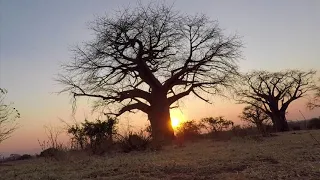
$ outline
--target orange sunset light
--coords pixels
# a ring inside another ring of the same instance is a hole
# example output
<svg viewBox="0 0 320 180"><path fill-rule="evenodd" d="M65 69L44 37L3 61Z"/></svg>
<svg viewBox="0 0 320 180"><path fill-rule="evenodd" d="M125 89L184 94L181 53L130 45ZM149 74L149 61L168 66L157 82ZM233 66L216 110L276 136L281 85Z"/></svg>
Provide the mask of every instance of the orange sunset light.
<svg viewBox="0 0 320 180"><path fill-rule="evenodd" d="M185 118L182 111L178 109L175 109L170 111L171 120L171 124L173 128L173 129L177 129L181 124L182 123L185 121Z"/></svg>

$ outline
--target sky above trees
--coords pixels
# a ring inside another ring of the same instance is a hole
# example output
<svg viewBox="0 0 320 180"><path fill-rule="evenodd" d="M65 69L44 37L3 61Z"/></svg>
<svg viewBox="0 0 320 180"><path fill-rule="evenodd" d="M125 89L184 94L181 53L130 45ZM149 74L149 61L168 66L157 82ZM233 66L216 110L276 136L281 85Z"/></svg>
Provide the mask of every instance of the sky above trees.
<svg viewBox="0 0 320 180"><path fill-rule="evenodd" d="M38 148L37 139L44 139L44 133L43 126L48 124L61 125L59 118L72 122L70 99L66 94L62 95L55 94L62 88L54 79L61 71L60 64L73 58L70 49L74 46L92 38L92 31L88 29L88 22L93 21L96 16L111 14L118 9L136 7L136 2L127 0L109 1L98 0L93 2L84 0L74 1L47 1L33 0L29 1L7 0L1 0L0 8L0 87L8 89L7 100L14 103L21 114L20 128L11 139L0 145L0 152ZM175 9L187 14L204 13L213 20L218 20L220 26L226 34L237 34L241 36L244 44L243 59L239 61L240 71L245 72L255 69L259 70L278 71L284 69L296 69L307 70L311 68L320 71L320 54L318 42L320 41L320 2L316 0L302 1L287 0L281 1L256 1L252 0L236 1L215 1L207 0L199 1L179 0L171 1L163 1L168 4L173 4ZM207 104L188 96L182 103L181 111L174 112L182 115L187 119L199 119L205 116L224 116L236 122L243 106L237 105L232 101L216 98L213 105ZM301 110L307 118L320 115L316 109L312 111L307 111L302 100L293 104L289 109L288 119L302 119L299 110ZM85 98L79 104L75 118L81 122L85 117L91 118L90 106ZM146 122L146 116L139 114L133 116L129 115L124 115L120 123L126 125L129 120L131 124L143 127ZM142 1L143 4L150 1Z"/></svg>

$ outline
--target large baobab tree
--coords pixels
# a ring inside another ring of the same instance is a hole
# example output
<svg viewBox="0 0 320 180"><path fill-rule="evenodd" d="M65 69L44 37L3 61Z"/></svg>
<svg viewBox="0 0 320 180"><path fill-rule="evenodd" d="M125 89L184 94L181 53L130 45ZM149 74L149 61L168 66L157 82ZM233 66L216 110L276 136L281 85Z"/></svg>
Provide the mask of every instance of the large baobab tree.
<svg viewBox="0 0 320 180"><path fill-rule="evenodd" d="M246 83L237 89L238 101L241 103L248 104L259 108L268 115L271 119L273 123L274 127L277 131L285 131L289 130L288 124L286 118L286 112L290 104L294 101L308 94L308 92L314 91L316 87L314 79L315 71L307 71L307 72L296 70L285 70L287 71L276 72L256 71L243 75L241 82ZM258 101L263 105L256 105Z"/></svg>
<svg viewBox="0 0 320 180"><path fill-rule="evenodd" d="M66 88L62 91L68 91L76 98L82 96L96 98L95 107L103 107L106 114L112 114L119 116L124 113L139 110L147 114L151 124L153 137L156 141L168 140L174 138L169 109L175 106L175 102L191 93L203 100L208 102L203 93L215 94L219 93L221 89L229 85L233 80L233 75L237 74L238 67L236 61L240 54L241 42L237 36L224 36L217 23L210 20L205 16L189 16L181 14L164 5L151 5L147 6L140 6L136 9L119 12L115 15L97 18L92 24L92 29L95 34L95 39L87 43L82 47L78 47L74 50L75 54L74 60L62 66L66 72L59 78Z"/></svg>
<svg viewBox="0 0 320 180"><path fill-rule="evenodd" d="M10 104L5 102L5 95L7 94L7 90L0 88L0 143L9 138L13 132L17 129L17 125L16 121L19 117L20 119L20 113Z"/></svg>

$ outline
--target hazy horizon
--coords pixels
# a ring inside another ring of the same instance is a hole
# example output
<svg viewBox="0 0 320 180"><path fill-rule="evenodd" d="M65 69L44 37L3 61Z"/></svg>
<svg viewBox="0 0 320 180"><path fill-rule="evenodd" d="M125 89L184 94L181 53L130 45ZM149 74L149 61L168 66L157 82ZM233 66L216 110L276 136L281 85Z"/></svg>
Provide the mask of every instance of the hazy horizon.
<svg viewBox="0 0 320 180"><path fill-rule="evenodd" d="M74 1L50 1L32 0L28 1L8 0L2 0L0 6L0 87L9 90L5 100L13 103L21 114L20 127L9 139L0 144L0 153L28 152L33 149L40 149L38 142L46 139L43 125L63 126L59 118L69 122L73 121L71 110L70 97L66 94L55 94L63 88L54 80L61 71L60 65L64 62L71 60L72 55L71 48L92 38L92 31L88 29L88 22L93 21L96 16L102 16L123 8L136 6L136 1L122 0L110 2L99 0L93 2L84 0ZM268 1L245 0L241 1L216 1L206 0L200 1L182 0L168 1L164 3L170 4L174 3L174 9L187 14L203 13L213 20L218 20L220 26L226 34L237 34L242 37L244 43L243 54L243 60L239 61L240 71L245 72L258 69L272 71L277 71L286 69L315 70L320 71L320 53L319 49L320 35L320 1L315 0L303 1L296 0ZM198 119L209 116L222 116L239 123L238 116L242 109L243 105L239 105L232 101L218 97L213 97L215 104L211 105L193 97L187 97L182 102L181 110L185 120ZM309 112L305 106L306 99L302 99L290 105L287 118L290 120L303 119L300 110L307 119L320 116L319 108ZM147 122L146 117L140 113L135 115L127 114L121 117L120 124L126 126L128 122L138 128L143 126ZM93 119L87 98L83 98L79 103L75 118L78 122L86 118ZM150 1L141 1L145 3Z"/></svg>

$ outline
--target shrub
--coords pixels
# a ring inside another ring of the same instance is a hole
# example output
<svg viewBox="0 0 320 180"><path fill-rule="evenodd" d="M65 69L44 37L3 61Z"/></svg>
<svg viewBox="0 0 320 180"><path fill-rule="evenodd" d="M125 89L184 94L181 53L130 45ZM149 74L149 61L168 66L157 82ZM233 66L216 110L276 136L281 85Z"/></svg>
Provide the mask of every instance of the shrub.
<svg viewBox="0 0 320 180"><path fill-rule="evenodd" d="M320 118L311 118L313 119L305 120L289 121L288 120L288 124L291 130L299 130L316 129L320 129Z"/></svg>
<svg viewBox="0 0 320 180"><path fill-rule="evenodd" d="M234 125L236 126L233 126L231 130L234 136L241 137L247 136L247 132L239 125Z"/></svg>
<svg viewBox="0 0 320 180"><path fill-rule="evenodd" d="M10 155L7 159L6 157L6 161L13 161L20 160L18 159L22 156L19 154L10 154Z"/></svg>
<svg viewBox="0 0 320 180"><path fill-rule="evenodd" d="M79 147L83 149L88 145L94 154L101 154L108 150L111 146L113 143L113 135L117 133L116 125L118 121L116 118L114 118L107 116L107 120L102 121L98 119L94 122L90 122L87 120L79 125L77 124L69 127L67 132L72 135L72 140L73 144L77 144L72 147Z"/></svg>
<svg viewBox="0 0 320 180"><path fill-rule="evenodd" d="M122 151L127 153L133 151L142 151L146 150L149 146L151 142L151 137L147 135L144 135L144 131L141 130L139 133L135 133L131 132L131 131L123 136L119 135L118 144L119 144Z"/></svg>
<svg viewBox="0 0 320 180"><path fill-rule="evenodd" d="M193 140L197 139L200 135L201 125L196 122L195 120L190 120L192 121L188 121L181 123L181 124L178 128L176 133L176 137L179 139L188 140Z"/></svg>
<svg viewBox="0 0 320 180"><path fill-rule="evenodd" d="M299 126L293 126L292 125L291 130L296 131L302 130L301 129L301 127Z"/></svg>
<svg viewBox="0 0 320 180"><path fill-rule="evenodd" d="M235 124L232 121L228 120L221 116L219 117L209 117L201 119L201 125L209 131L209 133L218 132L220 132L226 130L230 130L230 128Z"/></svg>
<svg viewBox="0 0 320 180"><path fill-rule="evenodd" d="M304 124L307 122L299 121L288 121L288 125L291 131L292 130L297 131L298 130L302 130L304 126Z"/></svg>
<svg viewBox="0 0 320 180"><path fill-rule="evenodd" d="M88 144L88 140L85 133L83 128L78 124L75 124L68 128L67 133L71 134L72 135L71 139L71 143L72 149L81 149L83 150Z"/></svg>
<svg viewBox="0 0 320 180"><path fill-rule="evenodd" d="M68 156L67 157L68 153L68 149L64 148L55 148L52 147L48 148L44 150L38 155L37 156L37 157L41 157L49 160L56 160L58 161L63 160L67 160Z"/></svg>
<svg viewBox="0 0 320 180"><path fill-rule="evenodd" d="M217 140L225 140L230 139L232 134L229 130L231 130L234 125L234 124L232 121L228 120L221 116L219 117L209 117L201 119L201 121L200 126L208 131L208 135L212 138L216 139Z"/></svg>
<svg viewBox="0 0 320 180"><path fill-rule="evenodd" d="M41 152L39 156L42 157L54 157L58 155L59 154L59 150L56 148L51 147L51 148L46 149Z"/></svg>
<svg viewBox="0 0 320 180"><path fill-rule="evenodd" d="M310 129L320 129L320 118L313 118L309 120L307 124L307 128Z"/></svg>
<svg viewBox="0 0 320 180"><path fill-rule="evenodd" d="M24 154L17 160L25 160L33 158L32 157L32 156L28 154Z"/></svg>
<svg viewBox="0 0 320 180"><path fill-rule="evenodd" d="M234 136L241 137L251 136L260 134L260 132L256 127L248 125L246 126L235 125L237 126L233 126L231 130Z"/></svg>

